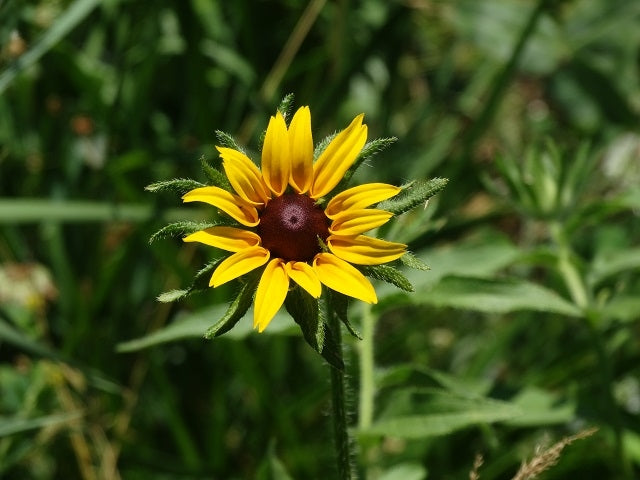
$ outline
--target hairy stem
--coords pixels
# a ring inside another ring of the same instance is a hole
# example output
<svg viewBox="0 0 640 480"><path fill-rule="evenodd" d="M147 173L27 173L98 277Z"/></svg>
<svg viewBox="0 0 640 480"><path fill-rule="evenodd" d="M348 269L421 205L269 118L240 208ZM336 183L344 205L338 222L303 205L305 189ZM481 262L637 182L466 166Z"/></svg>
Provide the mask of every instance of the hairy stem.
<svg viewBox="0 0 640 480"><path fill-rule="evenodd" d="M332 413L334 432L334 437L337 456L338 480L349 480L353 479L351 467L351 444L347 428L346 401L344 379L344 372L334 367L330 367L331 375L332 401ZM327 318L330 329L338 346L337 350L342 360L342 338L340 321L334 312L331 303L329 303Z"/></svg>

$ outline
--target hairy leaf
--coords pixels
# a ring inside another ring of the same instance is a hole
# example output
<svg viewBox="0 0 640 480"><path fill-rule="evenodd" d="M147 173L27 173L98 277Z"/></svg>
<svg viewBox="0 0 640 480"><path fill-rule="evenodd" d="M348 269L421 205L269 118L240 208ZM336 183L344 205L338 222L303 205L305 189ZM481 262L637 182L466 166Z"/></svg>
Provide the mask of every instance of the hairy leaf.
<svg viewBox="0 0 640 480"><path fill-rule="evenodd" d="M149 243L153 243L157 240L182 236L202 230L221 224L225 224L225 222L203 222L181 221L166 225L152 235L149 240Z"/></svg>
<svg viewBox="0 0 640 480"><path fill-rule="evenodd" d="M202 157L201 160L201 165L204 173L207 178L209 185L214 186L230 191L232 190L231 184L229 182L227 178L221 171L214 167Z"/></svg>
<svg viewBox="0 0 640 480"><path fill-rule="evenodd" d="M145 187L145 190L155 193L168 191L176 193L181 195L191 190L204 186L201 182L190 179L179 178L170 180L157 182L149 185Z"/></svg>
<svg viewBox="0 0 640 480"><path fill-rule="evenodd" d="M223 147L230 148L244 153L244 151L239 145L232 135L220 130L215 130L215 134L218 141L218 146Z"/></svg>
<svg viewBox="0 0 640 480"><path fill-rule="evenodd" d="M396 215L398 215L410 210L418 205L425 204L428 199L443 189L449 181L445 178L436 178L426 181L418 181L412 182L402 187L403 190L396 196L377 205L379 209L388 211Z"/></svg>
<svg viewBox="0 0 640 480"><path fill-rule="evenodd" d="M333 290L329 290L329 294L331 298L331 304L335 313L345 326L351 335L362 341L362 337L358 330L352 325L348 317L348 313L349 297Z"/></svg>
<svg viewBox="0 0 640 480"><path fill-rule="evenodd" d="M210 339L219 336L233 328L238 321L243 317L251 305L259 279L257 272L253 272L246 276L246 282L242 287L240 291L228 308L222 318L212 326L208 328L204 335L205 338Z"/></svg>
<svg viewBox="0 0 640 480"><path fill-rule="evenodd" d="M407 292L413 292L414 288L410 281L398 270L392 266L388 265L374 265L368 266L361 267L362 272L366 275L371 277L391 284Z"/></svg>
<svg viewBox="0 0 640 480"><path fill-rule="evenodd" d="M430 267L419 258L407 251L399 260L406 266L417 270L428 271L430 270Z"/></svg>

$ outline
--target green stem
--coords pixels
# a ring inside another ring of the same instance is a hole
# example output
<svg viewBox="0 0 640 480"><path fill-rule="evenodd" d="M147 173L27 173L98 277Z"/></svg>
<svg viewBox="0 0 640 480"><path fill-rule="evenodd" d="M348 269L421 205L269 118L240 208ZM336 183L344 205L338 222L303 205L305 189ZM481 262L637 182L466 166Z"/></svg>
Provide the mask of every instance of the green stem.
<svg viewBox="0 0 640 480"><path fill-rule="evenodd" d="M352 480L351 459L351 444L347 428L346 408L344 378L344 372L334 367L330 367L331 375L333 421L334 431L334 437L337 455L338 480ZM327 315L329 327L338 347L337 351L342 361L342 338L340 321L334 312L331 303L329 302Z"/></svg>
<svg viewBox="0 0 640 480"><path fill-rule="evenodd" d="M367 304L363 304L362 313L362 339L359 343L360 363L360 381L359 404L359 419L358 424L360 429L365 429L371 426L373 420L375 388L374 379L374 344L373 340L375 325L374 317L371 313L371 307Z"/></svg>

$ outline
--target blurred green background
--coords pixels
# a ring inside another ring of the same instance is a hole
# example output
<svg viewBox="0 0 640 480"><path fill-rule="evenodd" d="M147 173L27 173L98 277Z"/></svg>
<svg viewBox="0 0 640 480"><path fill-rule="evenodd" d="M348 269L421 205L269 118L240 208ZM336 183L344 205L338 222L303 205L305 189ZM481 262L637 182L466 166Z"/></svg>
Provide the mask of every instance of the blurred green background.
<svg viewBox="0 0 640 480"><path fill-rule="evenodd" d="M182 205L177 196L144 192L144 185L176 177L202 178L200 157L216 162L214 130L228 131L255 153L267 122L285 93L294 92L297 105L310 105L316 142L364 111L370 138L395 135L400 140L358 172L358 180L396 183L439 176L451 179L447 188L424 209L402 216L384 237L403 242L433 270L407 273L417 288L412 295L379 284L380 303L371 310L354 301L350 314L366 340L347 339L347 367L358 469L369 480L467 479L477 453L484 455L481 479L510 479L535 450L593 425L600 431L569 446L544 478L629 479L640 477L640 167L640 2L625 0L358 0L183 0L0 0L0 478L12 479L240 479L334 478L336 473L330 426L328 366L301 338L293 322L283 314L260 336L245 318L230 334L209 342L201 334L221 316L237 288L233 284L169 305L155 301L160 292L188 286L195 272L212 257L213 250L171 239L148 243L149 235L171 220L206 218L211 209Z"/></svg>

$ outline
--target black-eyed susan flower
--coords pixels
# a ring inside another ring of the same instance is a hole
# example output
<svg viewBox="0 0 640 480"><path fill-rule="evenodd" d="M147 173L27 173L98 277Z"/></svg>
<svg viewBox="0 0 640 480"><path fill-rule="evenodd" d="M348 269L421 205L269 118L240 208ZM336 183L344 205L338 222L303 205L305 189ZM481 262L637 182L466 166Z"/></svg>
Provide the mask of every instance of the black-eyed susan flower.
<svg viewBox="0 0 640 480"><path fill-rule="evenodd" d="M398 194L402 188L382 183L364 184L335 193L336 188L357 159L366 143L367 129L360 114L331 140L315 161L309 107L300 107L288 126L281 111L271 118L264 139L260 169L244 152L234 148L217 147L225 174L232 188L228 190L217 186L206 186L193 189L183 196L184 202L202 202L215 206L235 221L237 225L219 225L197 231L183 238L187 242L200 242L232 253L217 265L209 281L209 286L217 287L257 269L263 268L255 294L254 327L263 331L283 304L290 289L296 284L314 298L321 297L322 285L342 294L370 303L377 303L376 293L371 283L356 266L373 266L393 261L406 254L406 245L375 238L364 233L388 223L394 212L372 207Z"/></svg>

